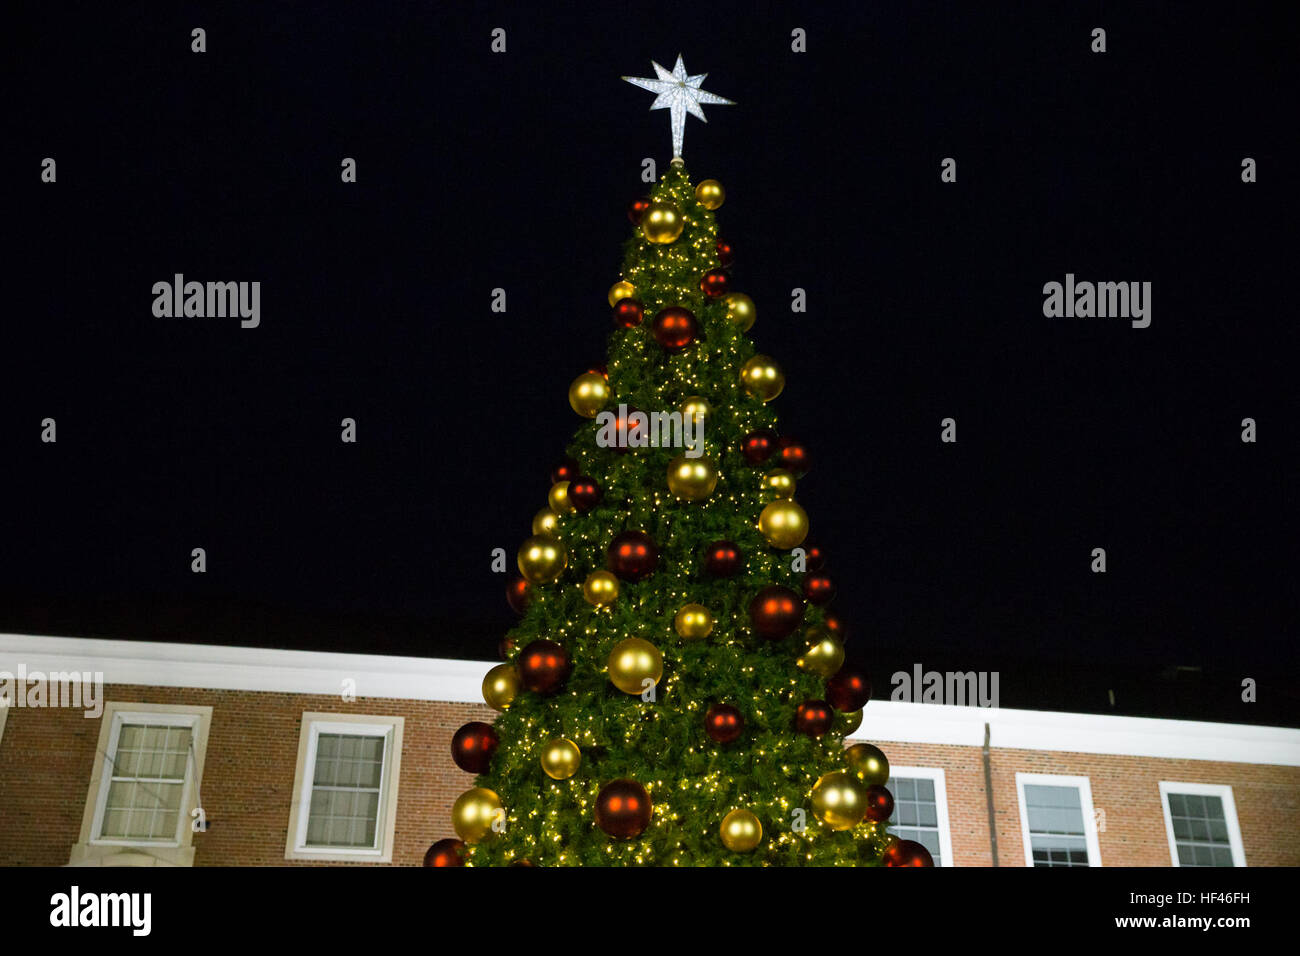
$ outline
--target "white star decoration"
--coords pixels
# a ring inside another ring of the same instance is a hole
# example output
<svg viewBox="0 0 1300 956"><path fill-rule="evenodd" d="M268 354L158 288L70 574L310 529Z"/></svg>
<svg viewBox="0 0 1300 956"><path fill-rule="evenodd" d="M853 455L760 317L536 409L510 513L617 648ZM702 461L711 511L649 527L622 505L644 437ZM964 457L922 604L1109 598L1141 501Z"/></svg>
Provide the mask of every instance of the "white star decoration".
<svg viewBox="0 0 1300 956"><path fill-rule="evenodd" d="M674 160L681 157L684 137L685 119L687 112L703 121L708 122L700 104L717 105L734 105L732 101L700 89L707 74L688 76L680 53L672 73L652 60L658 79L627 77L621 78L634 85L658 94L650 109L670 109Z"/></svg>

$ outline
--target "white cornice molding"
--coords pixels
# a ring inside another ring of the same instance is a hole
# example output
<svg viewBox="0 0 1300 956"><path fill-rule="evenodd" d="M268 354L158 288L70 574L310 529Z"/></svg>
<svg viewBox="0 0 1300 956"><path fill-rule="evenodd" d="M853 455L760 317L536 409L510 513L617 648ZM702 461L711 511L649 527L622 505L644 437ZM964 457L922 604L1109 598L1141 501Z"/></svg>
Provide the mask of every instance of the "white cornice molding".
<svg viewBox="0 0 1300 956"><path fill-rule="evenodd" d="M0 634L0 672L85 672L102 673L106 684L181 687L339 696L346 680L354 680L357 697L482 703L481 680L493 662L168 643ZM1277 727L1071 713L873 701L866 706L863 725L853 739L982 747L987 722L993 748L1122 755L1292 766L1300 766L1300 730Z"/></svg>

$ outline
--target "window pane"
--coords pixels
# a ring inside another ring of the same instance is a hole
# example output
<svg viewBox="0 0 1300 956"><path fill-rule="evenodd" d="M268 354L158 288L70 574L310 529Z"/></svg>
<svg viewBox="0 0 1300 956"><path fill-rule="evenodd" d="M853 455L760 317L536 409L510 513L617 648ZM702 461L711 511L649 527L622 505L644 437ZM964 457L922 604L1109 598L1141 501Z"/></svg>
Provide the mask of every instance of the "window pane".
<svg viewBox="0 0 1300 956"><path fill-rule="evenodd" d="M379 794L383 779L386 736L351 734L318 734L316 757L307 828L306 844L310 846L335 847L375 847L378 826Z"/></svg>
<svg viewBox="0 0 1300 956"><path fill-rule="evenodd" d="M1233 866L1223 799L1215 795L1184 794L1170 793L1167 798L1177 857L1181 866Z"/></svg>

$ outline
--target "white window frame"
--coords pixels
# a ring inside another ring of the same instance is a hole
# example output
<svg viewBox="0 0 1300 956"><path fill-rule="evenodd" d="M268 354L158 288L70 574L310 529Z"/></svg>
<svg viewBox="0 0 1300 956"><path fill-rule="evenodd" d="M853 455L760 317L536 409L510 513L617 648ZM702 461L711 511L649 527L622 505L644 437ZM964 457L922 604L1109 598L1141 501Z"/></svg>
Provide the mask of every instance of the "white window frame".
<svg viewBox="0 0 1300 956"><path fill-rule="evenodd" d="M922 779L931 780L934 785L941 858L941 867L950 867L956 865L953 861L950 822L946 792L946 776L943 768L933 768L890 765L890 777Z"/></svg>
<svg viewBox="0 0 1300 956"><path fill-rule="evenodd" d="M1169 794L1208 796L1220 797L1222 803L1234 867L1247 867L1242 838L1231 785L1193 783L1173 781L1160 781L1158 786L1171 857L1171 866L1180 867L1169 801Z"/></svg>
<svg viewBox="0 0 1300 956"><path fill-rule="evenodd" d="M392 861L404 725L404 717L305 712L302 717L298 758L286 843L285 858L289 860L368 862L388 863ZM309 846L306 842L319 736L323 733L383 737L385 742L376 825L376 846L366 848Z"/></svg>
<svg viewBox="0 0 1300 956"><path fill-rule="evenodd" d="M70 865L192 865L194 856L192 843L194 812L199 804L212 707L204 705L174 705L109 701L105 703L78 843L72 846ZM113 772L113 764L122 727L127 723L190 727L191 747L174 840L156 840L101 838L100 834Z"/></svg>
<svg viewBox="0 0 1300 956"><path fill-rule="evenodd" d="M1083 819L1085 841L1090 867L1102 866L1096 819L1088 776L1055 775L1016 772L1016 780L1022 838L1026 867L1034 867L1032 847L1024 788L1026 784L1068 787L1078 788Z"/></svg>

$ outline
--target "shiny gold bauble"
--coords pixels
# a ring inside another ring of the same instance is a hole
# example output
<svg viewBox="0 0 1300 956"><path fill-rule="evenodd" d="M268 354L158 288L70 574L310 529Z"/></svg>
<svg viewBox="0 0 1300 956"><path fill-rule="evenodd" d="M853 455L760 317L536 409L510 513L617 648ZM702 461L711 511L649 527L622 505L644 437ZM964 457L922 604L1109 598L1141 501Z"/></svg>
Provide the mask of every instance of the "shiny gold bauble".
<svg viewBox="0 0 1300 956"><path fill-rule="evenodd" d="M517 563L520 571L524 578L533 584L545 584L556 580L564 570L567 564L567 553L562 545L553 537L546 535L535 535L528 538L521 544L517 556Z"/></svg>
<svg viewBox="0 0 1300 956"><path fill-rule="evenodd" d="M452 809L452 822L457 835L466 843L473 844L493 834L492 824L502 806L498 795L490 789L476 787L465 792L456 799Z"/></svg>
<svg viewBox="0 0 1300 956"><path fill-rule="evenodd" d="M822 776L814 785L811 795L812 809L817 818L833 830L843 830L851 828L863 819L868 807L868 787L854 775L845 771L833 771Z"/></svg>
<svg viewBox="0 0 1300 956"><path fill-rule="evenodd" d="M673 494L691 501L703 500L713 493L717 480L717 472L712 462L703 457L691 458L682 455L673 459L668 466L667 479L668 488Z"/></svg>
<svg viewBox="0 0 1300 956"><path fill-rule="evenodd" d="M734 852L749 852L755 849L762 840L762 826L757 816L747 809L734 809L725 816L720 827L720 838L726 848Z"/></svg>
<svg viewBox="0 0 1300 956"><path fill-rule="evenodd" d="M554 483L548 493L548 502L550 510L557 514L572 514L578 510L569 497L568 492L570 483L567 479Z"/></svg>
<svg viewBox="0 0 1300 956"><path fill-rule="evenodd" d="M712 411L710 403L701 396L693 396L685 400L680 408L684 424L693 421L701 425L706 422Z"/></svg>
<svg viewBox="0 0 1300 956"><path fill-rule="evenodd" d="M594 418L609 400L610 394L608 383L604 376L595 372L586 372L576 377L571 383L568 393L569 403L575 412L585 418Z"/></svg>
<svg viewBox="0 0 1300 956"><path fill-rule="evenodd" d="M662 653L652 644L640 638L628 638L615 645L608 658L608 671L610 679L620 690L628 694L639 695L646 689L643 682L648 678L657 684L662 677L663 665Z"/></svg>
<svg viewBox="0 0 1300 956"><path fill-rule="evenodd" d="M847 737L857 730L862 724L864 713L862 709L856 711L839 713L836 719L838 725L834 727L834 732L842 736Z"/></svg>
<svg viewBox="0 0 1300 956"><path fill-rule="evenodd" d="M796 663L801 670L826 678L834 675L842 666L845 654L843 645L837 637L822 628L811 628L804 634L805 644L804 649Z"/></svg>
<svg viewBox="0 0 1300 956"><path fill-rule="evenodd" d="M583 585L583 591L584 599L590 604L597 607L603 607L611 605L617 600L619 593L619 580L612 572L605 570L598 570L593 572L588 576Z"/></svg>
<svg viewBox="0 0 1300 956"><path fill-rule="evenodd" d="M741 369L741 383L747 392L765 402L769 402L778 396L784 388L785 380L784 373L774 360L768 356L759 354L749 359Z"/></svg>
<svg viewBox="0 0 1300 956"><path fill-rule="evenodd" d="M700 182L696 188L696 198L706 209L715 210L721 207L725 200L725 191L721 183L713 179L707 179Z"/></svg>
<svg viewBox="0 0 1300 956"><path fill-rule="evenodd" d="M866 785L883 785L889 780L890 772L888 759L882 751L873 745L865 743L858 743L847 748L846 753L849 768L856 777Z"/></svg>
<svg viewBox="0 0 1300 956"><path fill-rule="evenodd" d="M620 299L634 297L635 293L635 287L629 282L625 280L620 280L611 287L608 294L608 302L610 307L614 307Z"/></svg>
<svg viewBox="0 0 1300 956"><path fill-rule="evenodd" d="M690 603L683 606L676 614L674 620L674 626L678 635L684 639L704 639L713 631L714 619L711 613L703 605L696 603Z"/></svg>
<svg viewBox="0 0 1300 956"><path fill-rule="evenodd" d="M544 535L553 536L558 525L558 518L556 513L548 507L539 510L533 518L531 527L534 535Z"/></svg>
<svg viewBox="0 0 1300 956"><path fill-rule="evenodd" d="M581 763L581 751L574 742L565 738L553 738L543 746L540 758L541 765L545 773L553 779L559 780L571 778L577 771Z"/></svg>
<svg viewBox="0 0 1300 956"><path fill-rule="evenodd" d="M662 201L651 202L641 218L641 229L646 239L655 244L668 244L674 242L682 233L685 223L685 219L680 209L673 203Z"/></svg>
<svg viewBox="0 0 1300 956"><path fill-rule="evenodd" d="M778 499L765 506L759 517L759 529L769 544L783 551L796 547L803 542L809 531L808 517L802 508L793 499Z"/></svg>
<svg viewBox="0 0 1300 956"><path fill-rule="evenodd" d="M796 490L796 479L793 473L785 469L778 468L767 473L764 478L764 484L765 488L776 493L779 497L786 498L792 497Z"/></svg>
<svg viewBox="0 0 1300 956"><path fill-rule="evenodd" d="M739 327L741 331L747 331L754 325L756 318L756 307L753 301L748 295L738 292L733 292L725 295L723 301L726 307L728 320Z"/></svg>
<svg viewBox="0 0 1300 956"><path fill-rule="evenodd" d="M502 663L491 668L485 676L482 685L482 692L485 702L496 711L505 711L518 694L521 684L517 671L512 664Z"/></svg>

